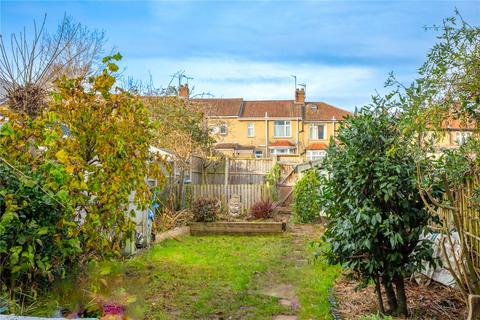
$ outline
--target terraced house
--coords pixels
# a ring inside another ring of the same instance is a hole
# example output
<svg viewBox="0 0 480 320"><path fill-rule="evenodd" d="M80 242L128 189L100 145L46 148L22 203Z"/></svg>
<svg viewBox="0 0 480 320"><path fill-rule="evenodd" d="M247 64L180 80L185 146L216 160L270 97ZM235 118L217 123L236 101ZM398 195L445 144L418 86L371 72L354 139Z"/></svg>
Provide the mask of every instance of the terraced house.
<svg viewBox="0 0 480 320"><path fill-rule="evenodd" d="M297 162L319 160L325 155L325 151L331 138L334 137L339 124L350 112L323 102L306 102L304 89L296 89L295 100L263 100L253 101L240 98L224 99L192 99L202 105L210 128L217 138L216 149L231 157L254 158L269 158L274 156L280 159L292 160ZM182 85L179 91L179 96L188 97L188 86Z"/></svg>

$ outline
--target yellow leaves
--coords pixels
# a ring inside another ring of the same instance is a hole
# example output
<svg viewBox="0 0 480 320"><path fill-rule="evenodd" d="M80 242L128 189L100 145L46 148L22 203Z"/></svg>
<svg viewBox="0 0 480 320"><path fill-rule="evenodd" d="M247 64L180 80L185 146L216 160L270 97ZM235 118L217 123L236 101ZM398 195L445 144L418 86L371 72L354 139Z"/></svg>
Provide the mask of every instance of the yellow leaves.
<svg viewBox="0 0 480 320"><path fill-rule="evenodd" d="M61 163L64 164L68 164L68 154L64 151L66 150L60 149L55 155L56 159ZM68 167L67 170L68 172ZM73 170L72 171L73 173Z"/></svg>

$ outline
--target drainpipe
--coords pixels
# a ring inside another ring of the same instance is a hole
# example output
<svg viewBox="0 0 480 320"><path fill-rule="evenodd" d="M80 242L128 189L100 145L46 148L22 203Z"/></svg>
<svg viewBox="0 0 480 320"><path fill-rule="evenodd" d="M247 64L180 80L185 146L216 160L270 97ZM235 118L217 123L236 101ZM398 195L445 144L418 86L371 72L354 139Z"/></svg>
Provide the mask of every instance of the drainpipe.
<svg viewBox="0 0 480 320"><path fill-rule="evenodd" d="M335 140L336 132L336 121L335 116L332 117L333 125L333 137Z"/></svg>
<svg viewBox="0 0 480 320"><path fill-rule="evenodd" d="M265 158L267 158L269 157L268 146L268 112L266 112L265 115L265 147L266 147L265 154Z"/></svg>

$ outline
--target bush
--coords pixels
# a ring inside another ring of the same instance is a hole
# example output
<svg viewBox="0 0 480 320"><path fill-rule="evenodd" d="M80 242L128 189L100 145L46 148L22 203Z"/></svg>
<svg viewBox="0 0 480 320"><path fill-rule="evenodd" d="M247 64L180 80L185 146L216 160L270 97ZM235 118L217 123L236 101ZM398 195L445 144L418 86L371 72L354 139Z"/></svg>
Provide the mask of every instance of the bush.
<svg viewBox="0 0 480 320"><path fill-rule="evenodd" d="M310 223L320 216L320 209L319 195L321 182L320 181L319 173L317 169L312 169L305 172L300 180L296 183L294 187L292 208L294 221L301 223Z"/></svg>
<svg viewBox="0 0 480 320"><path fill-rule="evenodd" d="M25 293L35 293L40 284L51 282L57 277L61 277L66 273L67 265L73 263L81 251L79 238L75 236L74 228L75 224L70 221L72 211L62 199L60 191L56 196L43 191L44 182L35 172L21 166L22 171L28 173L29 177L20 174L0 161L0 281L3 285L0 289L0 298L3 293L13 302L20 297L24 298ZM17 312L13 303L8 312Z"/></svg>
<svg viewBox="0 0 480 320"><path fill-rule="evenodd" d="M272 202L268 200L266 201L260 201L255 203L250 209L251 216L256 219L266 219L271 217L274 207Z"/></svg>
<svg viewBox="0 0 480 320"><path fill-rule="evenodd" d="M215 221L220 210L220 202L216 199L212 199L202 198L204 199L199 199L193 202L191 210L192 210L194 221L199 222L211 222Z"/></svg>

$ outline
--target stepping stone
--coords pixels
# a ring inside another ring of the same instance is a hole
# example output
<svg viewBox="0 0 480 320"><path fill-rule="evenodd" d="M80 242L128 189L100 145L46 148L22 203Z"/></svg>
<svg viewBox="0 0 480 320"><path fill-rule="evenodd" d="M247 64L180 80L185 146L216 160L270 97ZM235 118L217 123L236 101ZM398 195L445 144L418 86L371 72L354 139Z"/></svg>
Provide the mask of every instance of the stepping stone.
<svg viewBox="0 0 480 320"><path fill-rule="evenodd" d="M295 298L291 300L287 299L281 299L279 300L279 304L283 306L288 307L295 311L299 309L300 305L297 299L295 299Z"/></svg>
<svg viewBox="0 0 480 320"><path fill-rule="evenodd" d="M286 299L280 299L279 302L279 304L286 307L290 307L292 306L292 302L290 300Z"/></svg>
<svg viewBox="0 0 480 320"><path fill-rule="evenodd" d="M294 288L292 285L288 284L282 284L275 287L264 290L261 293L265 295L274 297L282 299L292 300L292 299L296 298L295 295Z"/></svg>

